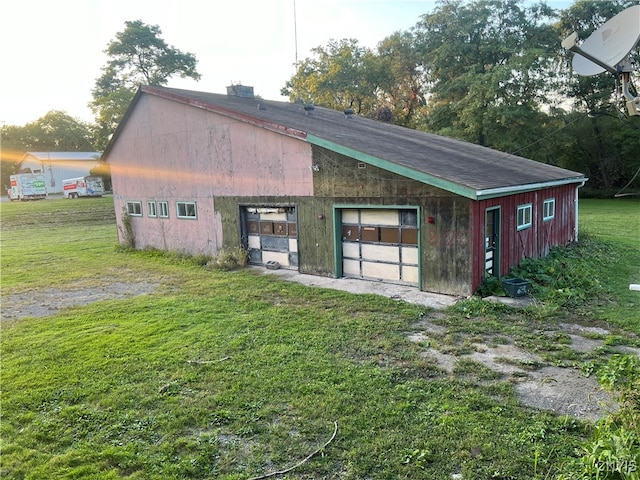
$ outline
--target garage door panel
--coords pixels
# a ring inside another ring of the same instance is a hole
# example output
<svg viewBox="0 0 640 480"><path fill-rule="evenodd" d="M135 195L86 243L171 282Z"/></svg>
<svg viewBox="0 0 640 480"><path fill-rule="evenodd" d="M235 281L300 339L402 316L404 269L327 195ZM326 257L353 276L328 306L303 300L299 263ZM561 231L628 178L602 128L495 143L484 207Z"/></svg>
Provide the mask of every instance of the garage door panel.
<svg viewBox="0 0 640 480"><path fill-rule="evenodd" d="M261 245L260 240L260 236L256 235L249 235L248 238L248 245L249 249L260 249Z"/></svg>
<svg viewBox="0 0 640 480"><path fill-rule="evenodd" d="M345 259L343 262L343 271L344 275L349 276L360 276L360 262L357 260L351 260Z"/></svg>
<svg viewBox="0 0 640 480"><path fill-rule="evenodd" d="M354 209L345 209L343 210L342 211L342 223L354 224L358 224L359 222L359 217L358 210Z"/></svg>
<svg viewBox="0 0 640 480"><path fill-rule="evenodd" d="M275 261L279 263L283 267L287 267L290 265L289 258L289 252L278 252L266 251L262 250L262 262L266 264L271 261Z"/></svg>
<svg viewBox="0 0 640 480"><path fill-rule="evenodd" d="M384 209L380 210L372 209L371 210L363 209L360 214L360 223L364 225L366 224L373 225L399 225L399 215L397 210L390 210Z"/></svg>
<svg viewBox="0 0 640 480"><path fill-rule="evenodd" d="M393 281L400 281L400 269L399 265L362 261L362 275L366 278L375 278Z"/></svg>
<svg viewBox="0 0 640 480"><path fill-rule="evenodd" d="M419 277L419 271L417 266L412 266L402 265L402 281L413 283L418 283Z"/></svg>
<svg viewBox="0 0 640 480"><path fill-rule="evenodd" d="M411 264L418 265L419 261L418 254L418 248L405 247L401 247L402 262L406 264Z"/></svg>
<svg viewBox="0 0 640 480"><path fill-rule="evenodd" d="M287 213L285 212L271 212L267 213L261 213L260 216L260 220L262 221L281 222L286 222L287 218Z"/></svg>
<svg viewBox="0 0 640 480"><path fill-rule="evenodd" d="M261 249L268 251L277 251L284 252L288 251L289 245L289 237L261 236Z"/></svg>
<svg viewBox="0 0 640 480"><path fill-rule="evenodd" d="M398 246L375 245L365 244L361 244L361 256L363 260L372 260L398 263L400 260L400 254Z"/></svg>
<svg viewBox="0 0 640 480"><path fill-rule="evenodd" d="M360 258L360 244L356 243L343 242L342 249L343 257L354 258Z"/></svg>

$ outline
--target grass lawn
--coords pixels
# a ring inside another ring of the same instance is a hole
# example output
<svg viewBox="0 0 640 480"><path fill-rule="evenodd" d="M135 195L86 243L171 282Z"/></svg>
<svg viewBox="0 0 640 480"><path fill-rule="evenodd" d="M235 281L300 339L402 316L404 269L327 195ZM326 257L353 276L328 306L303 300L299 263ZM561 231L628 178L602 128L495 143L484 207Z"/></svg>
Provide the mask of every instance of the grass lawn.
<svg viewBox="0 0 640 480"><path fill-rule="evenodd" d="M606 288L614 293L615 301L595 302L591 305L592 315L640 334L640 292L629 290L629 284L640 284L640 200L633 198L605 200L580 199L580 216L579 220L582 233L608 243L611 261L602 263L602 268L598 274L599 279Z"/></svg>
<svg viewBox="0 0 640 480"><path fill-rule="evenodd" d="M247 270L231 272L210 271L183 258L151 252L123 252L117 248L111 198L2 204L2 296L41 290L70 291L79 285L100 288L107 281L157 280L160 286L154 293L121 300L100 301L43 318L25 318L2 325L2 421L0 425L0 475L9 479L81 478L86 479L245 479L292 467L331 439L337 421L337 435L323 450L284 476L288 478L394 479L446 479L458 474L467 479L512 479L553 478L592 430L592 424L524 407L517 400L513 384L472 367L451 376L419 355L419 348L406 335L427 312L424 308L372 295L363 296L288 283ZM640 333L640 320L631 313L640 301L621 288L639 275L640 245L628 240L630 219L619 213L605 229L613 243L598 248L610 259L601 271L606 284L603 297L581 312L583 322L615 324L621 337ZM572 313L561 309L552 314L528 310L517 315L497 307L471 314L459 307L442 313L442 325L475 325L477 335L518 334L536 350L555 349L540 333ZM601 235L599 215L590 213L601 208L604 215L613 208L596 201L581 204L583 223L596 239Z"/></svg>

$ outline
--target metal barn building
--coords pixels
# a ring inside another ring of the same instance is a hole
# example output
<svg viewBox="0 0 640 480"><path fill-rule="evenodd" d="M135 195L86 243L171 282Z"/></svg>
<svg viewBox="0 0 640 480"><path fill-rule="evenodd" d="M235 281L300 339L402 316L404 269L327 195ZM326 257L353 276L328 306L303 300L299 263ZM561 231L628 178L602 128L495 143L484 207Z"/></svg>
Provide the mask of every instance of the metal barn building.
<svg viewBox="0 0 640 480"><path fill-rule="evenodd" d="M44 173L47 190L49 194L62 193L63 189L62 180L89 175L90 170L99 165L101 152L26 152L21 161L21 169L29 168L34 173Z"/></svg>
<svg viewBox="0 0 640 480"><path fill-rule="evenodd" d="M254 98L252 87L228 87L226 95L158 87L141 87L102 157L111 167L117 222L122 236L124 215L129 215L136 248L152 247L188 253L214 254L223 247L241 246L248 250L252 264L276 262L282 267L322 276L360 278L407 285L426 291L456 295L471 295L487 275L502 276L525 257L544 257L554 245L564 245L577 240L577 190L586 180L582 174L457 140L400 127L320 107Z"/></svg>

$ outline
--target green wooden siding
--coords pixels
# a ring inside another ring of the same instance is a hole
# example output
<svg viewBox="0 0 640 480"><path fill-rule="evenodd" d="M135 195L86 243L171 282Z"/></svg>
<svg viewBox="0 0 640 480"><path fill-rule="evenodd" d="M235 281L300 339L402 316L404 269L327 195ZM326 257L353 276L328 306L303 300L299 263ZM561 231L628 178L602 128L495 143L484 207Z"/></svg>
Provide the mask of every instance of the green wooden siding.
<svg viewBox="0 0 640 480"><path fill-rule="evenodd" d="M472 273L471 219L472 200L367 164L363 167L357 160L314 146L313 155L314 197L271 196L265 197L216 197L214 201L215 211L221 216L223 227L223 245L227 247L240 246L240 206L296 206L298 230L299 272L330 277L340 273L336 268L340 259L335 257L336 247L340 234L334 218L334 207L349 205L360 208L382 206L409 206L418 207L420 212L421 278L421 289L429 291L450 294L469 295ZM433 223L429 223L429 217L433 217Z"/></svg>

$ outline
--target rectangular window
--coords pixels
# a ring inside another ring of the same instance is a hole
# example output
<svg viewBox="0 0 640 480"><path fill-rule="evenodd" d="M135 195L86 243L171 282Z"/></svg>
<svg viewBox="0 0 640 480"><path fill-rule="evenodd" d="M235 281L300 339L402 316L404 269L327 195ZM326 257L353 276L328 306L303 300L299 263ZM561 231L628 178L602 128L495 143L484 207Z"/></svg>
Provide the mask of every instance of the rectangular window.
<svg viewBox="0 0 640 480"><path fill-rule="evenodd" d="M547 221L553 219L555 215L555 201L554 197L549 199L545 200L543 204L543 221Z"/></svg>
<svg viewBox="0 0 640 480"><path fill-rule="evenodd" d="M149 201L147 202L147 206L148 216L151 217L157 217L157 212L156 203L153 201Z"/></svg>
<svg viewBox="0 0 640 480"><path fill-rule="evenodd" d="M517 230L522 230L531 227L532 223L532 204L525 204L517 207Z"/></svg>
<svg viewBox="0 0 640 480"><path fill-rule="evenodd" d="M178 218L186 218L193 219L197 218L197 211L195 202L176 202L176 209Z"/></svg>
<svg viewBox="0 0 640 480"><path fill-rule="evenodd" d="M142 216L142 202L138 201L129 201L127 202L126 203L126 213L130 216Z"/></svg>
<svg viewBox="0 0 640 480"><path fill-rule="evenodd" d="M168 202L164 201L160 201L162 202L158 202L158 205L159 217L164 218L168 218L169 216L169 211Z"/></svg>

